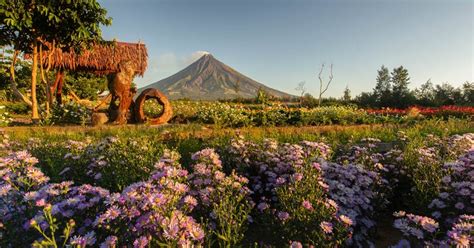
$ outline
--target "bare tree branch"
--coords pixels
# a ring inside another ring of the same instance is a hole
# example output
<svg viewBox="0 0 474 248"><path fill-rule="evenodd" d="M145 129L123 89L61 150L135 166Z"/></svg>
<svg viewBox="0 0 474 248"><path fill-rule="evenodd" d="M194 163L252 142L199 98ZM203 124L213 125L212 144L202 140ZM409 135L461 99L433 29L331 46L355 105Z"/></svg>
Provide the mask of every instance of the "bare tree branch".
<svg viewBox="0 0 474 248"><path fill-rule="evenodd" d="M327 91L333 79L333 64L331 64L330 69L329 82L328 80L327 84L324 84L322 76L322 74L325 66L324 62L321 67L321 69L318 75L319 80L320 84L320 88L319 95L318 105L321 106L322 95ZM324 90L323 88L324 85Z"/></svg>
<svg viewBox="0 0 474 248"><path fill-rule="evenodd" d="M325 89L322 91L323 94L327 91L329 86L331 83L333 79L333 66L331 63L330 70L329 80L328 82Z"/></svg>

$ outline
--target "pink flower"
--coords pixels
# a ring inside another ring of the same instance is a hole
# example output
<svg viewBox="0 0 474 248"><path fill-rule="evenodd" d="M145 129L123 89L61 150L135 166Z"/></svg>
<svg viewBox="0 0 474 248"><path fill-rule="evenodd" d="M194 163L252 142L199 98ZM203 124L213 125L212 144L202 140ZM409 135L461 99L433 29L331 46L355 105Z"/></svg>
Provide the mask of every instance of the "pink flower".
<svg viewBox="0 0 474 248"><path fill-rule="evenodd" d="M303 174L299 173L295 173L293 176L296 182L297 181L301 181L303 177Z"/></svg>
<svg viewBox="0 0 474 248"><path fill-rule="evenodd" d="M321 229L325 232L324 233L328 234L332 233L333 229L333 227L332 223L324 221L323 222L322 221L320 225Z"/></svg>
<svg viewBox="0 0 474 248"><path fill-rule="evenodd" d="M197 200L193 197L188 195L188 197L187 195L184 199L184 203L188 204L189 206L194 207L197 205Z"/></svg>
<svg viewBox="0 0 474 248"><path fill-rule="evenodd" d="M47 201L43 198L37 201L36 202L36 206L40 207L45 206L46 202Z"/></svg>
<svg viewBox="0 0 474 248"><path fill-rule="evenodd" d="M303 207L308 210L313 210L313 206L312 205L309 201L305 200L304 200L302 204Z"/></svg>
<svg viewBox="0 0 474 248"><path fill-rule="evenodd" d="M315 169L320 170L321 170L321 165L318 163L313 163L312 165Z"/></svg>
<svg viewBox="0 0 474 248"><path fill-rule="evenodd" d="M348 226L349 226L353 225L353 220L350 218L344 215L340 215L339 218L342 222Z"/></svg>

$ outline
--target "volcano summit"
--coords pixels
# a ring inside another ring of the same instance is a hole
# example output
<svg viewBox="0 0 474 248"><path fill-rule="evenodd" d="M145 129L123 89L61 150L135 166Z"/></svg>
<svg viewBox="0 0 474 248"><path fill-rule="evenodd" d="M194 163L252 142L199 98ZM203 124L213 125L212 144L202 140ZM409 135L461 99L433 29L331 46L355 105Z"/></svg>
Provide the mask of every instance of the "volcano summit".
<svg viewBox="0 0 474 248"><path fill-rule="evenodd" d="M292 95L268 87L240 73L213 57L210 53L206 53L196 61L184 69L169 77L144 87L139 90L141 91L147 88L157 88L165 94L172 100L185 98L195 100L206 100L231 99L239 97L244 98L252 98L256 96L259 88L263 89L269 94L276 97L283 98L292 97Z"/></svg>

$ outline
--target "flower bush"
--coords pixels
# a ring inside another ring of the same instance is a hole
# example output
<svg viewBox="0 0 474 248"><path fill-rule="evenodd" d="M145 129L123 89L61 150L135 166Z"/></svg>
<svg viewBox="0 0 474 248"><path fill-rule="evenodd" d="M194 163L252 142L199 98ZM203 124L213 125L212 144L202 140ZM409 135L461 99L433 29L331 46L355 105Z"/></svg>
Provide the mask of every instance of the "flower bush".
<svg viewBox="0 0 474 248"><path fill-rule="evenodd" d="M7 111L5 106L1 105L0 106L0 126L7 126L14 120L11 117L9 112Z"/></svg>
<svg viewBox="0 0 474 248"><path fill-rule="evenodd" d="M73 101L69 101L68 103L59 106L53 106L51 115L46 121L46 123L53 124L75 124L84 125L90 121L91 111L87 108Z"/></svg>
<svg viewBox="0 0 474 248"><path fill-rule="evenodd" d="M325 173L319 162L325 163L325 159L330 157L331 149L323 143L309 142L305 141L298 144L280 144L273 140L265 140L262 145L239 139L233 141L230 148L230 153L236 155L236 162L240 162L237 168L250 179L253 199L256 203L257 213L264 213L270 217L271 225L278 225L279 234L285 238L296 239L304 244L319 246L325 244L340 245L350 238L352 227L354 221L349 217L341 213L338 204L332 200L332 196L328 194L329 188L324 177Z"/></svg>
<svg viewBox="0 0 474 248"><path fill-rule="evenodd" d="M394 226L402 231L404 235L415 240L411 242L420 243L426 245L433 245L437 246L444 245L451 245L459 247L468 247L473 241L472 233L474 230L474 208L472 203L474 198L474 190L471 185L474 185L474 168L472 167L474 160L474 149L471 149L464 155L454 162L445 162L442 168L444 177L441 180L441 191L436 199L435 197L428 206L431 211L431 217L421 216L410 214L406 214L403 211L393 214L400 218L395 221Z"/></svg>
<svg viewBox="0 0 474 248"><path fill-rule="evenodd" d="M446 106L438 108L429 108L413 107L405 110L397 109L367 110L349 106L327 106L312 108L304 108L288 105L276 103L258 104L254 105L250 104L244 104L200 101L173 101L173 108L174 116L171 122L180 123L187 123L196 122L206 124L213 124L222 127L262 126L305 125L330 125L334 124L343 125L382 123L405 123L427 118L447 118L451 116L466 119L472 118L474 112L472 107L464 107Z"/></svg>
<svg viewBox="0 0 474 248"><path fill-rule="evenodd" d="M377 225L375 220L379 211L384 210L388 203L387 197L384 193L383 187L385 187L381 175L373 171L366 170L360 165L355 164L343 165L332 163L324 163L321 165L325 181L329 188L329 196L339 205L338 213L349 217L353 222L354 234L352 238L348 243L353 244L359 247L364 246L370 246L374 244L370 242L371 233L373 236L374 227Z"/></svg>
<svg viewBox="0 0 474 248"><path fill-rule="evenodd" d="M145 140L137 138L120 138L111 136L102 139L97 142L92 142L91 140L79 141L69 140L62 142L43 143L38 140L32 140L28 146L32 154L37 157L46 157L49 159L40 161L39 165L47 174L54 175L53 181L58 181L66 179L74 180L78 183L86 183L95 184L104 187L113 191L119 191L134 182L145 180L154 168L156 158L161 156L164 148L162 144L150 139Z"/></svg>
<svg viewBox="0 0 474 248"><path fill-rule="evenodd" d="M193 166L193 172L189 177L192 187L191 194L197 197L199 204L196 210L198 216L202 219L208 219L206 224L210 233L208 237L209 245L213 245L214 240L219 247L232 247L240 243L243 237L247 227L250 212L253 207L253 203L249 198L250 191L247 187L248 179L244 177L237 175L234 171L228 176L223 172L221 162L217 153L212 149L205 149L193 154L192 158L195 163Z"/></svg>
<svg viewBox="0 0 474 248"><path fill-rule="evenodd" d="M188 195L190 187L186 184L188 171L181 169L180 165L170 157L163 157L160 162L156 164L156 170L147 181L135 183L129 186L120 194L116 194L112 195L107 204L108 208L103 214L99 215L94 224L103 229L109 230L116 239L117 244L134 244L135 247L145 247L148 245L156 246L160 245L175 246L188 246L201 243L204 237L204 232L200 225L189 215L190 211L195 207L194 200Z"/></svg>
<svg viewBox="0 0 474 248"><path fill-rule="evenodd" d="M0 204L0 232L2 237L6 237L10 244L24 246L32 242L39 246L57 246L61 235L64 239L61 243L66 244L70 242L69 238L73 231L73 227L77 226L76 233L80 235L90 229L97 212L101 211L105 199L109 194L107 190L89 185L72 186L72 182L67 181L57 184L48 183L49 179L37 168L33 166L39 161L25 151L12 153L0 162L1 173L0 188L2 200ZM24 239L17 239L20 235ZM58 233L58 229L64 232Z"/></svg>
<svg viewBox="0 0 474 248"><path fill-rule="evenodd" d="M217 150L206 148L183 158L174 150L148 139L110 137L98 140L40 142L37 138L24 143L16 143L2 132L0 167L0 247L64 247L121 247L125 246L206 247L266 246L315 247L370 247L376 244L378 221L394 210L396 219L394 225L404 237L397 246L460 247L472 247L474 222L473 189L474 134L446 136L400 133L397 140L388 144L372 137L348 143L334 149L322 142L281 143L271 139L256 142L239 138L219 146Z"/></svg>

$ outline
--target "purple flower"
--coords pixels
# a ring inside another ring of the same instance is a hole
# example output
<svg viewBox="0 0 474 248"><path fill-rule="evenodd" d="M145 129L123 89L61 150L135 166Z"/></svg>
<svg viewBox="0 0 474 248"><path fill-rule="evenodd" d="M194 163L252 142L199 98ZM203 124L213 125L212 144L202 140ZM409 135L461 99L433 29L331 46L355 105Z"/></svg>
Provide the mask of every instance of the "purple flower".
<svg viewBox="0 0 474 248"><path fill-rule="evenodd" d="M288 212L281 212L281 211L277 213L277 217L282 221L284 222L285 221L290 217Z"/></svg>
<svg viewBox="0 0 474 248"><path fill-rule="evenodd" d="M300 242L296 241L291 241L290 246L290 248L303 248L303 246Z"/></svg>
<svg viewBox="0 0 474 248"><path fill-rule="evenodd" d="M100 248L115 248L117 244L118 238L115 236L108 236L104 242L100 244Z"/></svg>
<svg viewBox="0 0 474 248"><path fill-rule="evenodd" d="M269 207L269 205L267 203L263 202L261 204L260 202L257 206L258 210L263 211Z"/></svg>
<svg viewBox="0 0 474 248"><path fill-rule="evenodd" d="M462 202L459 202L455 204L455 208L459 209L460 210L464 209L465 206L464 205Z"/></svg>
<svg viewBox="0 0 474 248"><path fill-rule="evenodd" d="M142 236L140 237L133 242L133 247L136 248L144 248L148 245L149 241L148 237Z"/></svg>

